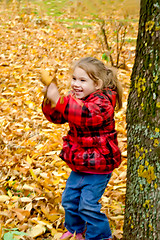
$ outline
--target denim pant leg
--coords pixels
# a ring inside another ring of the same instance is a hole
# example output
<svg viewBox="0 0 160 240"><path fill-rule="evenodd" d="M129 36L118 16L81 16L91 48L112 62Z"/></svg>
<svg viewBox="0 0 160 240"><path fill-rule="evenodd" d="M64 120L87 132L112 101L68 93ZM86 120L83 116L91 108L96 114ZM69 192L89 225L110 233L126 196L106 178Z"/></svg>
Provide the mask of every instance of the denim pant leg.
<svg viewBox="0 0 160 240"><path fill-rule="evenodd" d="M72 233L76 232L77 233L82 233L85 229L85 223L79 215L78 208L79 208L79 204L81 192L81 183L83 180L83 176L80 175L72 171L67 181L65 190L64 191L62 195L62 206L64 207L65 211L65 226L69 232L70 231Z"/></svg>
<svg viewBox="0 0 160 240"><path fill-rule="evenodd" d="M86 239L89 240L99 240L111 238L112 236L108 220L105 214L100 211L101 207L101 204L97 201L100 199L104 192L108 182L110 180L111 174L89 174L87 175L86 175L83 182L83 186L80 199L79 210L81 218L86 222L87 222Z"/></svg>

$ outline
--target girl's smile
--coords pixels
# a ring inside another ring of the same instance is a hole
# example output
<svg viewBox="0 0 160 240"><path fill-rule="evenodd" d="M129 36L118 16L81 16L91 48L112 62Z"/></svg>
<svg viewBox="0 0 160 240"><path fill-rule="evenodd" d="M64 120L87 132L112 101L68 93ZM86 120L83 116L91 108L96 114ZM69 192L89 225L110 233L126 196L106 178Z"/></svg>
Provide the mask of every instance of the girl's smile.
<svg viewBox="0 0 160 240"><path fill-rule="evenodd" d="M94 81L92 80L84 70L78 67L76 67L74 71L73 76L71 83L71 86L74 94L76 98L81 99L86 97L97 90L98 88Z"/></svg>

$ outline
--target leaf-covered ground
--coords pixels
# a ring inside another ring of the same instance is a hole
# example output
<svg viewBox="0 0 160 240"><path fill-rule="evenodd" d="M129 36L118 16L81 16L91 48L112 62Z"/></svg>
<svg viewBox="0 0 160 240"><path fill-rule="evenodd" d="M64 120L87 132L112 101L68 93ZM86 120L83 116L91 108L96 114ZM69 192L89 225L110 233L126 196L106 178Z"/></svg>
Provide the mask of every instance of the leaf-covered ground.
<svg viewBox="0 0 160 240"><path fill-rule="evenodd" d="M74 59L90 55L102 59L102 47L100 39L100 27L98 21L92 21L89 27L71 27L72 22L57 22L53 18L43 15L40 19L29 9L20 12L15 8L7 8L1 5L0 24L0 39L1 43L0 52L0 162L0 233L1 238L8 231L15 228L20 232L27 232L29 236L21 237L21 239L57 239L61 236L65 229L63 225L64 219L64 211L61 205L61 195L65 187L65 182L69 175L70 170L62 160L58 157L62 144L62 138L68 130L68 125L56 125L48 122L43 115L41 109L41 104L43 97L41 92L43 87L39 80L41 67L45 68L52 74L55 68L57 68L57 77L60 88L63 93L69 89L70 74L69 70L70 66ZM102 209L108 216L112 230L115 239L121 239L123 232L123 218L125 201L127 160L126 155L126 127L125 116L129 84L129 80L134 59L134 52L135 44L127 42L124 49L124 55L130 53L131 56L126 60L127 70L118 69L118 75L124 89L122 110L115 115L119 143L122 153L122 163L120 167L113 172L112 177L102 199ZM86 24L82 20L79 24L82 26ZM134 28L137 29L137 24L134 24Z"/></svg>

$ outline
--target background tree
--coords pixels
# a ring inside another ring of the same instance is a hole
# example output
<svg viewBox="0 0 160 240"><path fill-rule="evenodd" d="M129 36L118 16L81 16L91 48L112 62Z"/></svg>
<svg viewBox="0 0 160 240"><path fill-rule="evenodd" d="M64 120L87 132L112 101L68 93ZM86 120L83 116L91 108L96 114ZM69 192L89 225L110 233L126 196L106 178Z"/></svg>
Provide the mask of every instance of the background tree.
<svg viewBox="0 0 160 240"><path fill-rule="evenodd" d="M131 77L131 82L130 93L128 98L127 121L128 149L128 159L127 182L126 204L124 228L124 240L132 239L155 240L160 239L160 184L160 107L160 26L160 4L159 0L141 0L140 16L135 61Z"/></svg>

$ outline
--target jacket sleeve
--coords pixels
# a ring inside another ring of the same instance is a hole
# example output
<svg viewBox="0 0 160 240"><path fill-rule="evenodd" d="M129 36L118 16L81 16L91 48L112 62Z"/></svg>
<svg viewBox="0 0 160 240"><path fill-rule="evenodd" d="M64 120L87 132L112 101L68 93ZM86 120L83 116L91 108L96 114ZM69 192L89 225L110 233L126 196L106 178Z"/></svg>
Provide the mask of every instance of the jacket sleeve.
<svg viewBox="0 0 160 240"><path fill-rule="evenodd" d="M75 98L71 95L65 97L61 97L57 103L55 110L62 114L63 118L67 121L80 126L100 126L102 125L104 121L111 122L113 119L114 109L110 101L106 99L101 100L98 96L94 98L94 101L84 102L81 100Z"/></svg>
<svg viewBox="0 0 160 240"><path fill-rule="evenodd" d="M43 113L47 119L48 120L51 122L58 124L62 124L66 122L66 120L64 118L62 113L55 109L56 108L51 106L51 102L48 100L44 98L42 105L42 111Z"/></svg>

